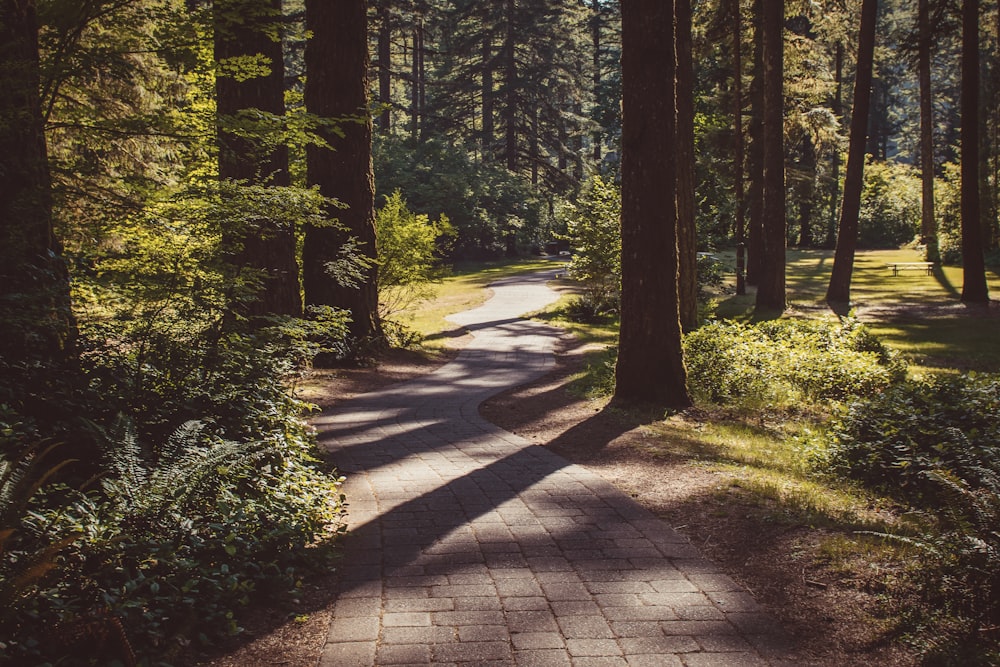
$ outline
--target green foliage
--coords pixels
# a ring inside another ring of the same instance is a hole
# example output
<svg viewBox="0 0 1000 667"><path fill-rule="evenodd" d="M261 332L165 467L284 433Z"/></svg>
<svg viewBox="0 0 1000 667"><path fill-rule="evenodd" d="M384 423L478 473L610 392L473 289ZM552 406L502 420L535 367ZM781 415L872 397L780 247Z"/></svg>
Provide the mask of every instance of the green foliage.
<svg viewBox="0 0 1000 667"><path fill-rule="evenodd" d="M17 661L56 661L90 638L95 619L123 625L132 648L147 660L175 658L188 639L205 646L239 631L235 614L256 592L273 596L294 593L303 574L330 562L329 539L339 530L343 499L338 490L339 481L316 469L310 461L306 428L262 441L227 441L211 434L205 424L190 421L161 443L143 443L128 420L120 420L107 437L107 470L99 492L75 493L62 489L42 497L20 527L28 537L15 546L8 563L37 552L46 534L79 538L65 547L60 577L19 600L3 619L5 635L15 638L0 650L0 656Z"/></svg>
<svg viewBox="0 0 1000 667"><path fill-rule="evenodd" d="M386 196L399 191L411 210L437 212L446 217L456 232L450 256L454 258L481 258L517 255L540 245L547 235L546 220L541 203L522 179L496 164L477 161L463 148L432 137L416 143L393 137L382 137L372 148L378 195Z"/></svg>
<svg viewBox="0 0 1000 667"><path fill-rule="evenodd" d="M865 400L856 402L832 425L826 467L836 474L857 480L890 496L918 504L932 505L940 501L940 488L927 474L941 469L971 483L980 484L983 467L996 469L1000 462L1000 379L990 376L961 375L956 377L919 380L893 386Z"/></svg>
<svg viewBox="0 0 1000 667"><path fill-rule="evenodd" d="M442 277L441 256L447 250L450 240L455 233L447 217L442 214L437 220L432 222L427 214L416 214L410 211L400 192L396 191L385 199L385 204L376 213L376 241L378 265L379 316L385 321L430 295L432 282Z"/></svg>
<svg viewBox="0 0 1000 667"><path fill-rule="evenodd" d="M765 406L789 405L802 400L841 400L884 390L905 375L904 364L854 319L837 322L783 319L755 324L732 322L712 322L688 334L683 342L690 389L694 397L714 403Z"/></svg>
<svg viewBox="0 0 1000 667"><path fill-rule="evenodd" d="M864 182L859 223L859 247L866 248L897 247L911 242L919 233L921 210L921 183L919 173L912 167L901 163L869 161L865 165Z"/></svg>
<svg viewBox="0 0 1000 667"><path fill-rule="evenodd" d="M557 220L566 226L568 238L574 253L569 266L569 276L581 284L583 295L573 308L578 318L587 320L618 312L619 305L621 274L620 190L612 183L607 183L599 176L595 174L575 202L564 202L557 211Z"/></svg>

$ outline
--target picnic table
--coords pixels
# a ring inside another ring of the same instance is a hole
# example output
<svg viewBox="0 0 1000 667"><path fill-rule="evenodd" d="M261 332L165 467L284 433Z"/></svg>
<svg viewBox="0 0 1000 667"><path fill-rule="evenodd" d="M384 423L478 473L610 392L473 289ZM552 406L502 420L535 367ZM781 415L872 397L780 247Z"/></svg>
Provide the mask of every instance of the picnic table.
<svg viewBox="0 0 1000 667"><path fill-rule="evenodd" d="M935 266L935 262L896 262L887 264L887 268L892 269L892 276L899 276L899 271L906 270L924 270L927 275L931 275Z"/></svg>

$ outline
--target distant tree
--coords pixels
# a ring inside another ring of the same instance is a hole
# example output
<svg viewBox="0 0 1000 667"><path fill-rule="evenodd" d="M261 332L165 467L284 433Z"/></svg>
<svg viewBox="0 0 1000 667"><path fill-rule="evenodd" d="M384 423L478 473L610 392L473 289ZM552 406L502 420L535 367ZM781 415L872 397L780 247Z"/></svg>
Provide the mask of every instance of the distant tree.
<svg viewBox="0 0 1000 667"><path fill-rule="evenodd" d="M865 146L867 137L878 4L877 0L862 0L857 68L855 82L854 103L852 111L848 159L834 262L826 298L831 303L849 303L851 282L855 252L857 246L861 199L864 177Z"/></svg>
<svg viewBox="0 0 1000 667"><path fill-rule="evenodd" d="M784 0L761 0L761 38L763 69L763 153L762 157L763 169L761 258L755 307L758 312L767 313L783 312L786 305L785 282L785 255L787 232L785 201L783 64L784 40L783 36L784 14Z"/></svg>
<svg viewBox="0 0 1000 667"><path fill-rule="evenodd" d="M622 112L623 116L622 157L622 283L619 352L616 370L615 399L675 407L690 406L682 352L679 314L676 191L676 168L673 160L662 158L676 153L673 17L673 3L659 0L631 0L622 4Z"/></svg>
<svg viewBox="0 0 1000 667"><path fill-rule="evenodd" d="M308 0L306 4L307 27L311 35L306 47L306 70L305 102L308 111L326 121L336 122L338 132L331 127L321 133L329 146L310 146L307 155L308 183L318 186L325 196L341 200L348 208L331 210L331 216L340 222L335 226L310 226L306 228L303 250L303 273L306 304L340 307L351 311L350 334L358 340L382 339L378 312L374 202L374 184L371 152L372 122L368 112L368 83L367 16L365 0ZM332 275L329 267L341 258L342 248L353 242L370 264L355 285L343 284Z"/></svg>
<svg viewBox="0 0 1000 667"><path fill-rule="evenodd" d="M751 285L759 284L763 260L763 250L764 152L764 83L762 9L762 0L753 0L751 13L753 24L753 47L752 77L749 91L750 105L750 114L748 132L750 143L747 154L748 174L747 212L748 216L746 281Z"/></svg>
<svg viewBox="0 0 1000 667"><path fill-rule="evenodd" d="M934 201L934 136L933 101L931 85L931 63L932 37L930 21L930 0L918 0L918 31L917 56L919 91L920 121L920 161L922 185L921 241L925 246L925 257L930 261L939 261L939 256Z"/></svg>
<svg viewBox="0 0 1000 667"><path fill-rule="evenodd" d="M989 301L988 289L985 277L984 244L983 224L981 218L980 186L979 107L980 64L979 47L979 0L963 0L962 6L961 151L961 219L963 278L962 301L968 303L985 303Z"/></svg>
<svg viewBox="0 0 1000 667"><path fill-rule="evenodd" d="M216 79L216 105L218 117L219 177L244 183L286 186L290 184L288 148L281 139L281 117L284 113L284 72L281 33L281 0L214 0L215 59L218 64ZM260 271L263 277L260 292L246 307L251 315L280 314L297 316L302 313L295 229L287 220L259 220L233 234L228 241L236 246L231 259L240 270Z"/></svg>
<svg viewBox="0 0 1000 667"><path fill-rule="evenodd" d="M61 365L75 362L75 325L71 311L69 278L61 247L53 231L51 183L41 109L37 14L35 0L1 0L0 5L0 173L0 371L6 376L15 366L30 371L37 366ZM12 399L0 396L0 401Z"/></svg>
<svg viewBox="0 0 1000 667"><path fill-rule="evenodd" d="M736 293L741 296L746 293L745 202L744 164L745 148L743 121L743 60L742 56L743 26L741 18L741 9L739 0L732 0L733 71L734 109L734 190L735 202L734 241L736 245Z"/></svg>

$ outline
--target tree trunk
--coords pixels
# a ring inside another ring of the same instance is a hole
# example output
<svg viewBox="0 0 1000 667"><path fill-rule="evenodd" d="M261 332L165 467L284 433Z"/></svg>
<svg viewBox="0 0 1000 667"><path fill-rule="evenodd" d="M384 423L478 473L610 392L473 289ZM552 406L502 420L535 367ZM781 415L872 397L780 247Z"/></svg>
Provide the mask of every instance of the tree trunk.
<svg viewBox="0 0 1000 667"><path fill-rule="evenodd" d="M963 270L963 286L961 300L966 303L985 303L989 301L988 289L985 277L984 240L979 187L979 79L979 0L962 0L962 21L961 132L961 193L960 198Z"/></svg>
<svg viewBox="0 0 1000 667"><path fill-rule="evenodd" d="M632 0L622 3L622 115L622 281L619 353L616 370L615 401L641 402L670 407L690 406L682 354L678 296L678 264L674 161L662 157L676 154L673 28L673 3L659 0Z"/></svg>
<svg viewBox="0 0 1000 667"><path fill-rule="evenodd" d="M491 161L493 156L494 136L494 123L493 110L494 94L492 34L488 32L484 35L483 42L482 107L482 149L485 161Z"/></svg>
<svg viewBox="0 0 1000 667"><path fill-rule="evenodd" d="M734 82L734 150L735 210L734 237L736 245L736 295L746 295L745 260L745 229L744 208L745 204L744 181L744 141L743 118L742 47L743 30L742 26L740 0L733 0L733 62Z"/></svg>
<svg viewBox="0 0 1000 667"><path fill-rule="evenodd" d="M378 66L379 88L379 101L382 106L379 123L379 133L384 136L390 134L391 128L391 29L389 0L380 0L378 8Z"/></svg>
<svg viewBox="0 0 1000 667"><path fill-rule="evenodd" d="M516 126L517 110L517 73L515 27L515 0L506 0L505 7L506 34L504 44L504 73L506 92L504 115L505 127L505 158L508 171L517 171L517 130Z"/></svg>
<svg viewBox="0 0 1000 667"><path fill-rule="evenodd" d="M215 37L214 43L216 63L243 57L260 55L267 61L269 70L266 74L244 80L226 75L224 69L216 78L217 114L220 121L237 119L240 112L258 110L278 116L284 115L284 64L281 40L272 37L273 28L281 21L281 0L216 0L214 7ZM279 221L261 220L251 233L240 231L226 241L236 247L231 259L237 268L260 272L264 277L261 291L246 307L249 315L279 314L301 316L302 308L294 227ZM239 132L226 131L221 123L218 130L219 154L219 179L287 187L290 183L287 146L282 145L265 155L260 147L274 137L258 138L241 136Z"/></svg>
<svg viewBox="0 0 1000 667"><path fill-rule="evenodd" d="M863 0L862 5L858 55L849 144L849 149L839 227L833 267L826 297L828 302L846 304L850 302L850 290L854 258L857 242L865 157L865 153L870 107L874 50L878 5L877 0Z"/></svg>
<svg viewBox="0 0 1000 667"><path fill-rule="evenodd" d="M34 0L0 0L0 184L0 368L4 374L13 373L15 366L27 368L32 375L50 366L76 365L75 324L71 309L68 271L53 231L51 182L41 112L37 14ZM27 399L19 395L0 399L18 401Z"/></svg>
<svg viewBox="0 0 1000 667"><path fill-rule="evenodd" d="M362 0L307 0L307 28L312 35L306 46L307 77L305 99L307 110L321 118L336 119L352 116L360 120L342 122L343 137L326 130L323 135L333 149L311 145L307 154L307 177L310 184L319 186L323 195L338 199L349 206L346 210L332 209L330 217L339 219L339 227L307 226L303 250L304 285L307 304L332 306L351 310L350 334L357 340L381 339L382 334L377 309L376 268L367 270L359 287L343 286L327 271L327 265L339 258L343 245L353 237L360 245L360 252L372 260L376 258L374 212L374 185L371 156L372 123L368 113L368 59L366 29L366 2Z"/></svg>
<svg viewBox="0 0 1000 667"><path fill-rule="evenodd" d="M680 318L683 329L689 331L698 326L697 240L695 202L694 111L692 46L692 21L690 0L675 0L676 30L675 44L676 49L677 179L677 196Z"/></svg>
<svg viewBox="0 0 1000 667"><path fill-rule="evenodd" d="M594 100L599 99L602 80L601 43L602 11L601 0L592 0L591 9L591 31L593 50L592 59L593 73L592 77ZM595 164L599 164L602 156L603 133L599 127L593 134L593 159Z"/></svg>
<svg viewBox="0 0 1000 667"><path fill-rule="evenodd" d="M834 248L836 243L838 216L838 205L840 198L840 172L841 160L840 149L833 150L829 202L829 219L824 246L828 248ZM835 93L832 111L839 125L842 121L843 57L844 53L843 44L839 42L836 46L835 63Z"/></svg>
<svg viewBox="0 0 1000 667"><path fill-rule="evenodd" d="M931 54L932 42L929 12L929 0L918 0L918 69L920 120L920 156L922 187L921 241L925 248L925 258L929 261L939 261L934 198L933 111L931 81Z"/></svg>
<svg viewBox="0 0 1000 667"><path fill-rule="evenodd" d="M785 284L785 255L787 232L785 205L783 99L783 40L784 0L762 0L763 92L763 219L761 263L755 306L756 313L771 315L784 311L786 305Z"/></svg>
<svg viewBox="0 0 1000 667"><path fill-rule="evenodd" d="M749 182L748 205L749 222L747 250L747 284L758 285L762 269L763 227L763 124L764 102L763 50L762 43L763 32L761 20L762 14L762 0L753 0L754 54L752 79L750 89L751 114L749 124L750 148L748 152L748 173Z"/></svg>

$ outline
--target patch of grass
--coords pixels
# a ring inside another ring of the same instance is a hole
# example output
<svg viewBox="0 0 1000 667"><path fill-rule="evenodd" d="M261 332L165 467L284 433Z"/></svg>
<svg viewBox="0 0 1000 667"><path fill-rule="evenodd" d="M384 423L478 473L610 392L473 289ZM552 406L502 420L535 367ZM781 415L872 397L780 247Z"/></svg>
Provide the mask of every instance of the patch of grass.
<svg viewBox="0 0 1000 667"><path fill-rule="evenodd" d="M434 297L414 304L400 312L395 319L423 336L425 347L438 348L446 346L447 340L465 334L463 329L445 319L449 315L479 306L489 298L491 293L486 287L492 282L508 276L555 268L553 261L545 259L519 259L491 262L463 262L455 265L451 274L434 286Z"/></svg>

